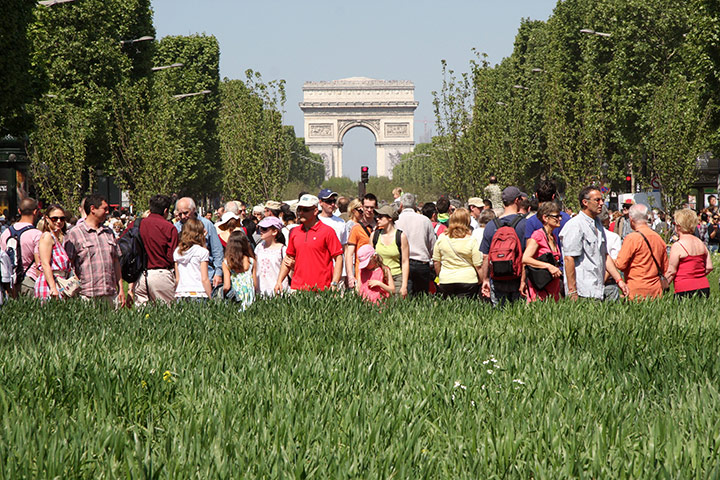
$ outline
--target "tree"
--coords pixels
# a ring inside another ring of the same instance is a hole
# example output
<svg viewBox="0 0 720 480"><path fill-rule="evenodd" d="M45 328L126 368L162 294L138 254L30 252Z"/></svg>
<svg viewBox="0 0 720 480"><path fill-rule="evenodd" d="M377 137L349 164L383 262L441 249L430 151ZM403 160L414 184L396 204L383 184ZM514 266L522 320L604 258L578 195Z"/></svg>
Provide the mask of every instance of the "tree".
<svg viewBox="0 0 720 480"><path fill-rule="evenodd" d="M287 181L291 160L291 142L282 125L282 107L285 101L284 81L273 81L263 84L261 74L248 70L246 74L246 82L224 79L221 88L221 104L219 126L220 148L223 170L223 192L226 198L242 199L251 203L263 202L268 199L277 199L282 192Z"/></svg>
<svg viewBox="0 0 720 480"><path fill-rule="evenodd" d="M34 116L37 128L31 138L31 147L29 151L32 178L40 197L51 203L57 203L69 209L73 208L79 204L85 192L81 183L83 175L87 173L86 155L87 141L86 135L89 130L89 120L82 109L70 104L49 99L43 103Z"/></svg>

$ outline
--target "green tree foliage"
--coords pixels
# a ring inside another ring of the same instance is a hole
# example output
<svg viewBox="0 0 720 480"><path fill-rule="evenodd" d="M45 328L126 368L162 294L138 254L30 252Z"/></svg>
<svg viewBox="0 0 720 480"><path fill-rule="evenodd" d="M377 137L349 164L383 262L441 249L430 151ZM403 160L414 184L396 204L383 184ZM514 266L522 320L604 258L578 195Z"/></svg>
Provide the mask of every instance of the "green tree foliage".
<svg viewBox="0 0 720 480"><path fill-rule="evenodd" d="M402 188L404 192L414 193L421 201L435 200L443 191L443 187L438 177L433 174L433 165L440 162L438 153L433 143L422 143L415 146L414 151L402 155L401 160L393 169L393 183Z"/></svg>
<svg viewBox="0 0 720 480"><path fill-rule="evenodd" d="M199 196L218 192L215 184L220 175L217 157L217 129L219 48L217 41L214 37L195 35L186 37L165 37L158 43L154 63L159 66L182 62L183 67L161 70L138 82L126 82L119 88L114 107L114 148L110 169L120 187L129 190L132 203L144 208L150 196L157 193ZM172 96L187 93L196 93L210 90L210 94L179 98Z"/></svg>
<svg viewBox="0 0 720 480"><path fill-rule="evenodd" d="M38 6L33 2L25 0L8 0L2 4L9 21L3 22L3 32L0 36L0 51L4 53L0 57L0 70L3 79L0 83L0 137L9 134L20 136L28 132L30 128L31 119L29 107L37 93L33 90L32 77L30 70L30 52L31 46L28 38L27 31L33 19L33 12Z"/></svg>
<svg viewBox="0 0 720 480"><path fill-rule="evenodd" d="M27 32L31 45L30 58L33 83L30 88L39 93L53 96L62 102L81 110L87 121L82 124L86 130L81 136L86 143L85 152L88 167L102 167L111 157L112 118L113 106L118 85L147 76L151 66L153 43L148 41L121 44L121 42L155 34L149 0L84 0L46 8L38 6L34 9L35 19ZM33 137L42 145L48 145L50 140L39 140L45 133L38 128ZM42 108L46 103L40 102L34 110L42 115Z"/></svg>
<svg viewBox="0 0 720 480"><path fill-rule="evenodd" d="M177 124L172 133L180 147L176 159L186 164L184 168L185 176L180 184L181 193L196 196L219 193L221 165L219 151L218 128L220 102L219 95L219 61L220 49L216 37L209 35L192 35L188 36L167 36L158 41L153 61L156 66L164 66L182 62L183 67L162 70L152 73L152 108L166 110L158 114L165 118L172 118ZM167 101L172 95L209 91L211 93Z"/></svg>
<svg viewBox="0 0 720 480"><path fill-rule="evenodd" d="M34 115L37 128L31 138L31 146L29 150L33 182L41 198L52 203L57 203L67 208L73 208L78 205L84 194L84 190L81 183L83 178L87 173L86 155L87 141L86 135L89 130L89 120L82 109L71 104L47 99Z"/></svg>
<svg viewBox="0 0 720 480"><path fill-rule="evenodd" d="M320 187L330 189L342 196L345 196L351 198L358 196L358 183L347 177L333 177L324 181ZM315 194L318 192L309 192ZM370 188L366 191L370 192Z"/></svg>
<svg viewBox="0 0 720 480"><path fill-rule="evenodd" d="M270 199L277 199L282 193L288 178L292 156L291 149L295 140L294 134L288 135L282 125L282 108L285 102L284 81L272 81L266 84L259 73L248 70L246 74L246 82L224 79L221 85L221 102L219 124L219 134L223 176L223 194L228 198L240 199L254 204Z"/></svg>
<svg viewBox="0 0 720 480"><path fill-rule="evenodd" d="M532 191L539 178L552 177L566 187L566 199L574 205L577 191L588 183L601 183L621 192L624 175L631 171L640 187L646 189L655 173L666 179L664 193L669 207L676 206L695 176L696 157L706 151L720 152L720 112L717 99L720 94L720 36L716 33L720 24L720 6L708 0L673 2L669 0L567 0L559 2L548 22L522 20L511 56L491 68L483 58L470 63L469 73L457 75L442 62L443 88L434 96L438 136L433 140L441 149L428 165L412 164L431 170L446 191L461 196L473 192L488 174L497 174L502 185L515 184ZM611 34L607 36L581 33L581 28ZM673 162L661 160L675 156Z"/></svg>

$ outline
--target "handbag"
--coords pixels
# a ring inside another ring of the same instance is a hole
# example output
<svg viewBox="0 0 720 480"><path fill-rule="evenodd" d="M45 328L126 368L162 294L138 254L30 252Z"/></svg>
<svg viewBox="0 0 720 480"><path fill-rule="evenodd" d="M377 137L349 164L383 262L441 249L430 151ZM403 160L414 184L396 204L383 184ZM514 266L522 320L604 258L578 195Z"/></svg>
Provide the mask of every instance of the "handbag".
<svg viewBox="0 0 720 480"><path fill-rule="evenodd" d="M526 276L538 291L544 290L553 279L553 277L547 268L539 268L530 266L526 266ZM536 258L537 260L557 266L553 254L548 252Z"/></svg>
<svg viewBox="0 0 720 480"><path fill-rule="evenodd" d="M670 285L667 279L664 275L660 270L660 266L655 258L651 247L645 235L638 231L638 232L643 238L649 249L651 254L651 258L652 258L658 272L658 275L663 292L668 292Z"/></svg>
<svg viewBox="0 0 720 480"><path fill-rule="evenodd" d="M67 298L76 297L80 290L80 281L73 271L67 278L66 278L56 274L55 279L56 285L61 297Z"/></svg>

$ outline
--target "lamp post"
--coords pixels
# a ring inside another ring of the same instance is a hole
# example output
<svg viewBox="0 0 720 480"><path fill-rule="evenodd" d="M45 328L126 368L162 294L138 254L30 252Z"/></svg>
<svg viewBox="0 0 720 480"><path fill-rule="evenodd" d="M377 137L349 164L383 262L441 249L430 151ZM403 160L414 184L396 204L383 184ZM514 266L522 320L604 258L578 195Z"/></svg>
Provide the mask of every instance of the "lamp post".
<svg viewBox="0 0 720 480"><path fill-rule="evenodd" d="M154 40L154 36L143 36L138 38L129 40L121 40L119 44L123 46L127 45L131 45L135 43L146 41L150 41Z"/></svg>
<svg viewBox="0 0 720 480"><path fill-rule="evenodd" d="M173 63L173 64L161 66L156 66L151 68L151 71L158 71L167 69L183 67L185 65L182 63Z"/></svg>
<svg viewBox="0 0 720 480"><path fill-rule="evenodd" d="M51 7L55 5L74 2L76 0L42 0L37 3L40 5L42 5L47 7Z"/></svg>
<svg viewBox="0 0 720 480"><path fill-rule="evenodd" d="M592 29L586 28L580 29L580 33L599 36L604 37L610 37L612 33L600 32L596 31Z"/></svg>
<svg viewBox="0 0 720 480"><path fill-rule="evenodd" d="M173 98L178 99L195 96L209 94L212 92L209 90L203 90L199 92L187 93L183 94L173 95Z"/></svg>

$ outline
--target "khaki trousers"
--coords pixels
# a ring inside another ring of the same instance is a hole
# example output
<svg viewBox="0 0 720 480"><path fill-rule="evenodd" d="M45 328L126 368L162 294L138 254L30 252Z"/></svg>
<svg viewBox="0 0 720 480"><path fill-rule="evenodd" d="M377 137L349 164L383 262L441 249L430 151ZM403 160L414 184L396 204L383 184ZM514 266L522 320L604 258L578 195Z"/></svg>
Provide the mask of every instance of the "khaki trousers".
<svg viewBox="0 0 720 480"><path fill-rule="evenodd" d="M174 271L167 269L153 269L146 271L147 275L143 274L135 283L135 294L134 301L136 305L142 305L150 301L162 301L167 304L173 303L175 299L175 280Z"/></svg>

